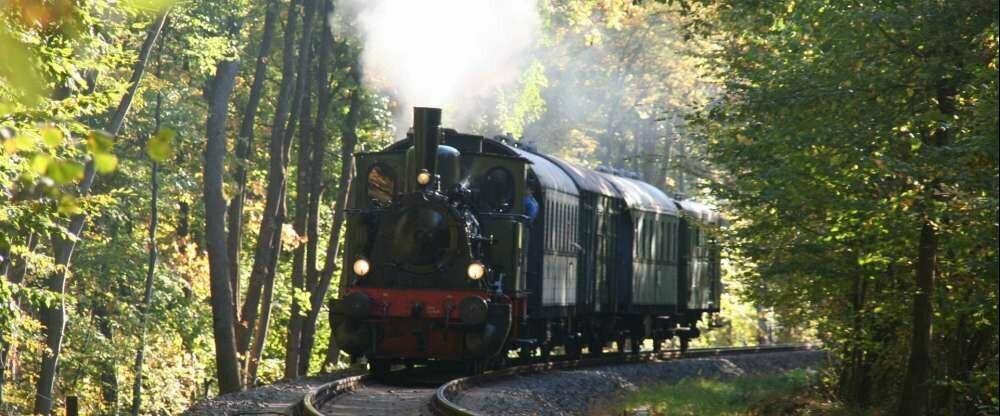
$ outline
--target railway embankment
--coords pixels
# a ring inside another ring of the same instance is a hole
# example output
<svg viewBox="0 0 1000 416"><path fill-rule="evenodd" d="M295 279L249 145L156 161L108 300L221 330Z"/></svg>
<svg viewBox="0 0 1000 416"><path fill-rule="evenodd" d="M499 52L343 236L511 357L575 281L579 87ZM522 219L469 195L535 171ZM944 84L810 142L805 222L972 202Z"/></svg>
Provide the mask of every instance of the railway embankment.
<svg viewBox="0 0 1000 416"><path fill-rule="evenodd" d="M827 358L826 353L815 350L765 353L698 358L561 370L535 374L515 375L459 392L450 400L475 414L490 415L575 415L584 414L619 401L627 394L645 386L677 382L689 378L729 378L781 372L799 368L815 368Z"/></svg>
<svg viewBox="0 0 1000 416"><path fill-rule="evenodd" d="M286 415L291 416L297 414L302 401L307 394L316 390L332 381L353 375L361 374L365 371L360 368L354 368L312 377L304 378L292 381L281 381L240 392L221 395L198 402L184 412L182 416L220 416L243 415Z"/></svg>

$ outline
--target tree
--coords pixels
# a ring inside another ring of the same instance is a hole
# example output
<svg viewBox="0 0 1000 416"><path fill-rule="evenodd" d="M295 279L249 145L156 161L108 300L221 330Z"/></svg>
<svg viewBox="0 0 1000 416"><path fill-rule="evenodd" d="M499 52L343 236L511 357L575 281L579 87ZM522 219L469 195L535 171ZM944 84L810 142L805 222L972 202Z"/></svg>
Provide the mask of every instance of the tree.
<svg viewBox="0 0 1000 416"><path fill-rule="evenodd" d="M995 405L997 357L996 320L980 311L996 308L996 235L981 231L994 228L997 202L997 112L983 112L997 102L996 2L855 3L797 2L793 5L767 5L754 1L709 2L710 17L691 27L724 36L710 62L726 88L721 98L707 105L697 121L700 134L708 143L709 157L731 182L716 184L716 195L726 202L736 221L728 240L757 269L740 277L752 298L797 322L815 322L824 343L837 358L835 392L848 406L907 414L970 414ZM893 401L875 401L876 397L895 397Z"/></svg>
<svg viewBox="0 0 1000 416"><path fill-rule="evenodd" d="M160 49L156 72L143 73L140 84L131 79L149 58L130 49L150 41L151 21L163 11L143 1L11 3L0 5L0 42L6 58L0 62L0 335L0 413L30 413L39 394L53 411L66 394L78 395L84 414L116 414L126 407L137 413L176 414L207 395L281 378L285 333L267 327L288 328L291 291L275 279L274 271L290 267L293 259L280 257L283 232L286 245L294 242L284 225L287 208L306 214L305 238L328 226L332 184L338 183L339 162L326 152L340 134L351 86L344 87L346 71L328 64L342 61L326 29L301 38L302 2L291 6L283 40L276 39L286 5L275 1L260 5L243 1L176 3L170 9L170 34L159 33L155 41ZM326 326L308 320L307 311L315 301L302 296L316 288L327 247L325 235L306 244L299 298L307 339L326 342ZM386 101L365 101L357 123L372 131L385 129ZM258 244L272 248L256 266L239 251ZM301 166L324 174L307 178L304 188L285 180ZM61 338L56 356L39 334L54 334ZM72 265L58 263L55 255L72 245ZM62 310L62 323L42 325L50 310ZM285 60L281 90L272 60ZM315 50L302 59L297 52L304 40ZM311 24L322 9L328 14L332 3L316 4ZM70 234L80 221L85 216L86 234ZM294 154L300 141L308 141L313 149ZM93 128L114 124L114 136ZM272 135L274 140L255 140L254 133ZM228 146L236 148L236 158L225 157ZM270 48L271 41L287 43L287 48ZM261 156L274 144L271 160ZM245 225L266 224L264 232ZM308 370L308 357L297 364ZM127 120L117 109L128 109ZM154 175L149 159L157 161ZM206 159L192 156L204 151Z"/></svg>
<svg viewBox="0 0 1000 416"><path fill-rule="evenodd" d="M293 0L289 5L283 38L281 79L279 91L276 101L268 151L269 156L266 195L258 236L248 290L248 294L241 313L248 331L255 331L254 352L253 357L259 357L265 341L270 318L271 291L273 287L281 246L281 228L284 221L284 207L286 171L288 157L284 137L284 127L287 123L295 72L294 45L298 12L298 0ZM250 371L249 383L252 383L256 377L256 362L249 360L247 366L254 366ZM257 319L258 307L261 314L259 323ZM249 345L250 335L243 341Z"/></svg>
<svg viewBox="0 0 1000 416"><path fill-rule="evenodd" d="M217 373L220 389L222 393L241 391L243 383L236 351L234 300L230 278L225 228L225 217L226 205L223 193L224 158L226 153L225 126L229 101L239 64L237 60L224 60L217 65L216 74L212 82L207 125L207 140L205 152L204 187L206 226L206 241L210 264L212 297L213 331L215 340Z"/></svg>
<svg viewBox="0 0 1000 416"><path fill-rule="evenodd" d="M60 351L61 351L66 320L64 308L61 299L57 306L41 308L40 314L46 329L46 344L50 352L43 357L34 408L35 413L50 414L53 404L52 397ZM108 125L107 131L112 137L117 135L131 106L133 99L137 92L153 47L166 21L166 14L163 14L150 25L145 39L139 51L139 57L133 69L128 91L122 98ZM53 236L54 257L57 265L68 267L78 238L82 232L86 218L82 213L73 217L68 227L70 238L59 235ZM96 160L90 159L84 167L84 175L78 187L77 194L82 196L89 193L97 172ZM60 294L65 292L66 273L65 269L51 274L48 283L48 291ZM98 136L94 136L96 141L103 140Z"/></svg>
<svg viewBox="0 0 1000 416"><path fill-rule="evenodd" d="M300 40L297 70L295 77L296 84L292 100L288 126L284 133L285 148L290 150L290 144L295 131L296 120L300 123L299 170L299 183L304 185L308 174L309 146L310 132L308 128L309 113L308 104L311 93L307 87L310 82L310 56L312 36L312 28L316 12L317 0L303 0L304 4L303 28ZM299 349L302 327L301 307L297 297L293 296L287 334L285 368L285 378L293 379L299 377ZM293 259L292 270L292 291L304 291L304 257L301 249L297 249ZM304 203L308 194L304 186L299 188L294 225L296 233L303 235L305 226L307 210ZM302 112L301 120L296 119Z"/></svg>
<svg viewBox="0 0 1000 416"><path fill-rule="evenodd" d="M353 154L358 141L358 128L362 107L362 93L361 84L362 76L358 52L348 55L353 58L349 65L350 79L353 83L353 89L350 93L348 112L347 116L344 120L342 129L341 158L341 168L335 203L331 228L327 245L326 259L317 288L311 295L311 307L307 323L311 340L322 303L336 270L336 260L340 247L339 243L346 214L345 208L353 177L354 165ZM339 349L336 344L334 336L330 336L323 367L337 363L339 356ZM345 293L348 280L341 277L338 284L338 294ZM304 349L304 353L308 356L309 349Z"/></svg>
<svg viewBox="0 0 1000 416"><path fill-rule="evenodd" d="M247 196L248 165L253 144L255 120L263 93L268 65L268 58L271 52L271 45L278 12L278 5L275 0L268 3L263 32L254 71L254 77L240 127L235 153L241 163L237 165L235 174L237 191L235 196L230 201L227 219L228 223L227 252L230 262L230 279L234 294L238 294L240 275L240 255L243 236L243 211ZM253 332L247 325L246 321L240 320L235 329L237 340L237 353L244 357L248 353L250 338ZM252 299L248 299L242 310L246 310L248 304L256 311L259 295L253 294ZM259 360L259 353L245 358L244 363ZM244 365L244 374L250 374L248 365ZM247 313L241 312L236 317L245 317ZM234 299L234 305L239 303L238 299Z"/></svg>

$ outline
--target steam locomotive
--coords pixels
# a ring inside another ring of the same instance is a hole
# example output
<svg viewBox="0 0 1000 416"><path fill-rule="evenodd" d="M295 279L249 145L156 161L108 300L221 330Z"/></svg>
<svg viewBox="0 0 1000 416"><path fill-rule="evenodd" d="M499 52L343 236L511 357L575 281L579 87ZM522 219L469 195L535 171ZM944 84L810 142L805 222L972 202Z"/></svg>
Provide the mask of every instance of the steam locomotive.
<svg viewBox="0 0 1000 416"><path fill-rule="evenodd" d="M547 356L556 350L569 356L598 355L612 343L635 352L649 338L657 351L665 340L678 336L682 348L701 333L697 325L704 315L718 312L721 294L719 248L711 230L722 224L720 216L704 205L691 201L675 201L653 186L617 171L592 171L536 151L504 137L487 138L440 127L441 109L417 107L408 137L380 151L356 154L357 178L348 198L344 277L349 287L331 306L330 319L337 345L354 357L366 357L374 374L385 374L391 365L462 361L473 374L504 360L515 350L521 357Z"/></svg>

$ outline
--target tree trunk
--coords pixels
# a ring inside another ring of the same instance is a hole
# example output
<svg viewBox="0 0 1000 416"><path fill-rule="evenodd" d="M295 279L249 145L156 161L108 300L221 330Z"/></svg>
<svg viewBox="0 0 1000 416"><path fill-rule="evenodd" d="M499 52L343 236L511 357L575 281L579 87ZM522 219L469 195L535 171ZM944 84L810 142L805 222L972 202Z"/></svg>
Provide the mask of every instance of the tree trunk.
<svg viewBox="0 0 1000 416"><path fill-rule="evenodd" d="M10 258L9 253L5 256L6 260L3 272L4 276L11 285L20 285L27 271L27 262L22 257ZM6 342L0 336L0 407L4 402L3 388L6 382L8 369L7 365L12 349L10 344ZM37 243L37 238L35 234L29 233L25 239L25 244L29 252L34 251ZM15 304L14 307L20 307L18 300L14 299Z"/></svg>
<svg viewBox="0 0 1000 416"><path fill-rule="evenodd" d="M303 236L308 240L317 237L306 233L306 224L308 220L310 192L309 184L312 173L310 164L311 156L311 132L308 108L310 104L310 97L307 93L303 103L304 110L301 114L298 155L298 163L296 181L295 216L293 220L293 226L297 235ZM303 364L308 365L308 357L299 357L300 342L301 338L289 336L285 375L287 379L306 374L302 370ZM292 279L293 290L306 292L308 289L305 284L305 244L300 244L293 250ZM302 318L300 305L297 297L293 297L292 304L289 334L297 329L301 335ZM290 364L297 366L294 372L289 371ZM298 328L293 327L298 322Z"/></svg>
<svg viewBox="0 0 1000 416"><path fill-rule="evenodd" d="M912 335L906 373L902 386L898 414L902 416L907 415L922 415L926 413L929 402L930 382L930 349L933 308L932 304L939 236L935 218L940 218L933 214L934 208L930 206L931 201L941 201L940 184L936 178L930 178L925 192L924 215L919 239L916 272L916 283L918 291L913 300L912 313ZM940 79L936 91L939 112L947 116L955 115L955 100L956 88L951 79ZM935 131L932 138L934 147L946 146L950 140L947 127L942 126Z"/></svg>
<svg viewBox="0 0 1000 416"><path fill-rule="evenodd" d="M131 413L134 416L138 416L141 406L143 364L146 338L146 330L149 319L149 310L151 306L156 265L158 254L156 237L158 222L158 212L157 208L158 196L158 164L154 161L151 168L151 217L148 240L149 248L149 255L142 307L139 340L139 347L136 355L134 368L135 372ZM158 93L157 102L157 113L159 113L160 97ZM159 129L158 123L154 131Z"/></svg>
<svg viewBox="0 0 1000 416"><path fill-rule="evenodd" d="M269 325L273 295L274 278L267 280L264 284L260 318L255 329L258 335L255 339L250 354L251 360L248 360L247 367L247 386L253 386L256 384L258 365L265 343ZM277 256L274 256L274 262L277 263ZM275 263L270 266L275 268Z"/></svg>
<svg viewBox="0 0 1000 416"><path fill-rule="evenodd" d="M149 319L149 311L152 302L156 265L158 258L157 240L159 185L158 181L159 167L157 161L152 161L150 183L151 187L150 206L150 222L148 232L148 241L149 247L146 280L140 320L139 346L136 354L134 367L135 375L133 386L133 392L131 412L132 416L138 416L141 406L142 382L143 365L146 339L146 331ZM161 127L162 94L158 91L156 95L154 114L154 134L158 133ZM163 49L163 42L160 42L158 50L156 74L158 78L162 76L161 69L161 61Z"/></svg>
<svg viewBox="0 0 1000 416"><path fill-rule="evenodd" d="M253 150L253 133L255 120L267 74L268 58L270 54L275 23L278 13L278 5L276 1L269 1L264 22L264 27L255 67L254 77L237 140L235 152L238 162L235 173L236 193L230 202L228 216L228 255L230 266L230 280L234 295L234 306L239 304L240 256L242 241L243 209L246 198L247 170ZM237 341L237 351L245 360L250 334L246 322L240 319L239 311L233 309L237 319L236 333Z"/></svg>
<svg viewBox="0 0 1000 416"><path fill-rule="evenodd" d="M852 335L849 346L850 357L849 365L844 366L840 382L841 396L854 405L863 409L869 405L869 389L866 353L868 343L865 334L864 308L866 303L867 281L864 271L860 269L855 270L851 311L852 313ZM857 254L851 257L852 263L857 264Z"/></svg>
<svg viewBox="0 0 1000 416"><path fill-rule="evenodd" d="M318 287L310 299L313 308L310 312L309 319L314 327L322 303L335 271L336 257L340 249L339 244L341 231L345 217L345 209L354 171L354 148L358 140L357 129L362 103L361 70L356 53L351 63L351 77L355 83L354 90L351 94L348 114L343 127L342 149L340 155L342 162L336 202L334 207L333 222L327 247L325 264ZM328 344L324 367L328 365L335 364L339 355L339 349L332 335ZM338 294L343 294L346 290L346 280L341 278L338 285Z"/></svg>
<svg viewBox="0 0 1000 416"><path fill-rule="evenodd" d="M302 35L300 41L295 90L292 101L289 124L285 132L284 141L287 150L295 131L295 122L301 112L309 113L303 109L303 103L309 103L302 98L308 95L309 67L310 48L312 36L312 27L314 19L316 6L316 0L304 0L304 11ZM284 375L286 379L293 379L299 377L299 353L302 325L301 307L296 297L293 297L286 341L286 353ZM304 289L302 271L302 255L297 250L293 267L292 285L294 289ZM304 223L299 227L300 219L298 214L304 206L296 204L296 231L300 233L304 232ZM307 139L303 139L306 149L300 148L300 155L304 151L308 154ZM297 196L297 203L300 195L309 190L299 188ZM308 157L306 166L299 165L300 172L308 167ZM303 132L299 138L307 138L309 132Z"/></svg>
<svg viewBox="0 0 1000 416"><path fill-rule="evenodd" d="M921 228L919 243L916 277L918 292L914 298L912 310L913 329L906 375L904 379L899 415L921 415L925 413L928 402L927 397L929 390L928 382L930 371L930 339L932 311L931 297L933 289L938 238L936 226L925 220Z"/></svg>
<svg viewBox="0 0 1000 416"><path fill-rule="evenodd" d="M187 254L188 242L190 235L190 204L184 200L178 201L178 224L176 229L177 241L177 250L181 253ZM185 284L182 289L185 299L190 300L193 296L193 281L187 276L185 276ZM185 342L186 351L190 352L191 350L189 343Z"/></svg>
<svg viewBox="0 0 1000 416"><path fill-rule="evenodd" d="M329 135L324 124L329 112L329 106L332 99L329 89L329 62L332 49L332 39L328 20L323 18L316 75L318 103L315 124L309 134L313 136L313 150L308 184L309 192L306 232L310 237L306 243L306 287L310 294L310 311L303 322L299 356L305 359L300 359L299 372L303 375L308 375L308 366L313 349L317 314L322 305L315 305L311 298L319 291L326 294L326 287L319 287L319 270L317 269L319 232L319 207L324 186L323 175L326 151L329 141ZM327 16L333 14L333 3L327 0L323 0L323 15Z"/></svg>
<svg viewBox="0 0 1000 416"><path fill-rule="evenodd" d="M106 406L105 411L110 414L117 414L118 396L118 380L115 362L107 361L100 364L101 397ZM108 314L108 309L104 302L98 301L101 302L95 306L92 313L97 325L97 329L106 340L113 345L114 343L114 334L112 322ZM102 265L102 273L104 268Z"/></svg>
<svg viewBox="0 0 1000 416"><path fill-rule="evenodd" d="M209 101L209 113L207 123L207 140L204 158L205 235L210 269L210 285L217 372L220 393L227 393L241 390L242 382L236 351L236 344L234 328L233 297L229 280L225 224L226 203L223 194L224 161L226 152L225 129L229 98L233 90L235 78L239 68L239 61L228 60L218 63Z"/></svg>
<svg viewBox="0 0 1000 416"><path fill-rule="evenodd" d="M287 119L294 78L294 44L299 0L292 0L288 9L288 18L284 30L282 66L282 76L269 143L269 162L264 210L262 216L246 298L244 302L241 314L248 333L241 341L242 350L246 350L254 336L262 341L266 338L267 324L257 325L257 315L260 304L270 304L270 299L265 297L262 303L261 296L265 286L272 285L275 277L278 256L280 252L281 236L280 232L284 218L284 189L286 178L285 169L287 165L287 160L283 137L284 126ZM247 358L248 367L256 367L256 361L260 359L259 351ZM266 332L252 333L258 328L262 329Z"/></svg>
<svg viewBox="0 0 1000 416"><path fill-rule="evenodd" d="M58 361L61 350L66 318L63 300L61 296L54 306L43 307L40 311L40 320L45 328L47 352L43 354L36 392L34 407L34 413L50 414L53 406L53 394L56 377ZM107 130L111 136L117 136L131 105L146 67L152 49L166 21L167 16L165 12L151 24L139 53L139 58L134 66L127 93L122 97L119 105L113 114ZM58 266L69 267L76 241L63 238L60 234L52 237L55 262ZM94 163L92 159L85 164L84 176L78 187L78 195L83 196L89 193L96 174ZM65 293L66 272L56 272L49 276L46 286L48 290L61 295ZM85 214L73 216L67 229L69 233L78 238L81 234L86 220Z"/></svg>

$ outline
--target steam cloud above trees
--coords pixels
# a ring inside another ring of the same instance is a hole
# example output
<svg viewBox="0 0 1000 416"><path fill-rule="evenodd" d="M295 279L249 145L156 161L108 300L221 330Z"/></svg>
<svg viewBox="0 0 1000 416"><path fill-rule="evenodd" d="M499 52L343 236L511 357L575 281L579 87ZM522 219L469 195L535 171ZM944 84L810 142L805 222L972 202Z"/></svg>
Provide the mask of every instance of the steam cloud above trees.
<svg viewBox="0 0 1000 416"><path fill-rule="evenodd" d="M397 103L395 110L395 125L398 133L409 127L409 109L413 106L431 106L444 108L445 125L466 127L475 116L476 103L495 94L498 88L516 81L528 62L540 30L541 21L535 0L494 1L486 0L451 0L427 2L380 0L375 1L353 0L342 4L339 10L343 22L351 22L364 42L362 61L366 83L394 98Z"/></svg>

